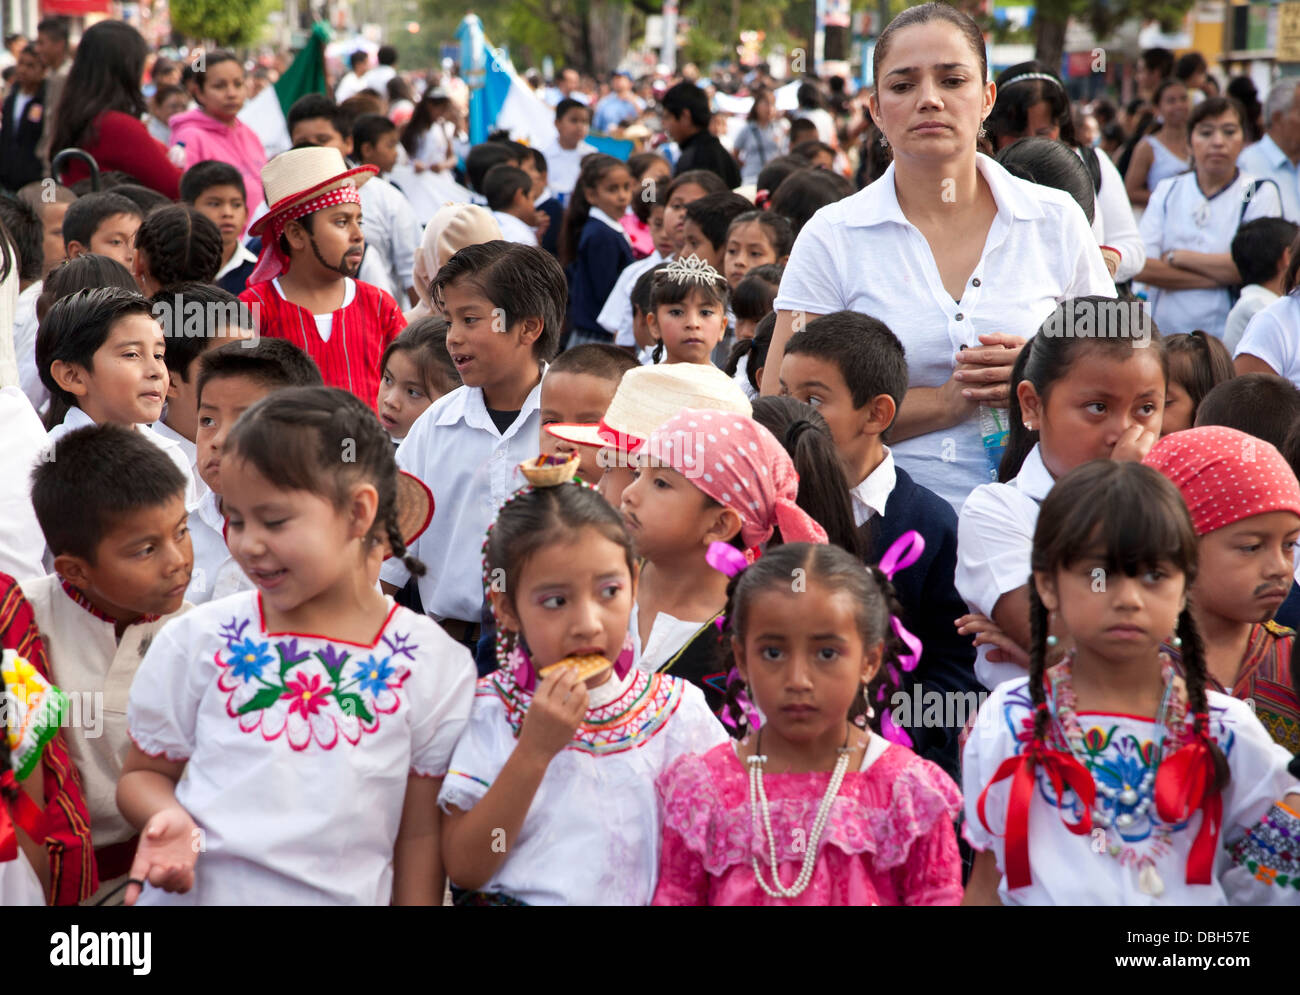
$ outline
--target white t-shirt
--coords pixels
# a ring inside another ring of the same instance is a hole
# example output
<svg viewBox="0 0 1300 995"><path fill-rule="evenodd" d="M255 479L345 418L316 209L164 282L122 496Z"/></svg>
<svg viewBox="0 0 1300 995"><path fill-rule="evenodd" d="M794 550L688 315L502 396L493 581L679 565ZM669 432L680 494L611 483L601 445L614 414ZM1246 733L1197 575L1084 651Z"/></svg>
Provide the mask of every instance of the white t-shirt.
<svg viewBox="0 0 1300 995"><path fill-rule="evenodd" d="M1266 181L1252 194L1254 179L1241 171L1233 182L1210 198L1204 197L1193 170L1159 182L1154 189L1139 226L1149 259L1159 259L1169 250L1182 249L1205 253L1228 253L1239 224L1259 218L1280 216L1281 207L1277 186ZM1201 329L1222 339L1231 303L1227 288L1167 290L1149 286L1148 293L1152 317L1163 335L1186 333Z"/></svg>
<svg viewBox="0 0 1300 995"><path fill-rule="evenodd" d="M910 387L939 387L952 376L956 351L978 342L978 334L1000 332L1031 337L1062 299L1085 295L1115 296L1115 289L1083 212L1067 193L1014 178L992 159L978 155L978 169L988 183L998 207L983 250L959 303L946 292L927 239L903 216L895 194L893 164L879 180L854 195L821 209L803 228L786 267L774 308L824 315L844 308L871 315L886 323L906 348ZM969 491L991 479L977 414L957 426L892 444L895 460L921 485L937 493L959 510Z"/></svg>
<svg viewBox="0 0 1300 995"><path fill-rule="evenodd" d="M991 618L998 598L1027 584L1030 576L1033 536L1040 504L1053 487L1054 480L1043 462L1039 446L1035 445L1026 457L1018 475L1007 483L986 483L970 493L958 516L957 564L954 579L956 589L971 610ZM1025 676L1024 669L1015 664L988 661L991 646L978 647L975 674L984 686L991 689L1004 681Z"/></svg>
<svg viewBox="0 0 1300 995"><path fill-rule="evenodd" d="M647 673L634 666L622 680L614 675L590 692L589 709L572 742L552 758L504 863L482 888L534 905L649 905L658 876L661 831L655 782L673 760L684 754L705 753L728 738L698 688L677 677ZM469 722L455 748L438 804L467 811L482 799L514 750L531 695L519 688L509 674L500 670L478 681Z"/></svg>
<svg viewBox="0 0 1300 995"><path fill-rule="evenodd" d="M312 314L318 332L323 342L328 342L332 333L332 322L334 311L323 314ZM344 277L345 295L339 310L345 309L353 302L356 290L355 281L351 278ZM288 300L281 286L279 277L274 277L272 282L275 289L282 299Z"/></svg>
<svg viewBox="0 0 1300 995"><path fill-rule="evenodd" d="M393 889L393 853L410 775L441 778L470 711L475 673L469 653L431 620L392 603L383 629L366 645L305 633L267 633L258 593L239 594L203 605L167 626L153 641L132 685L127 717L131 737L146 754L189 763L175 796L204 833L204 848L196 863L194 888L182 895L146 886L140 900L143 905L388 905Z"/></svg>
<svg viewBox="0 0 1300 995"><path fill-rule="evenodd" d="M1233 353L1234 358L1244 355L1254 356L1268 364L1279 375L1300 387L1300 298L1294 293L1279 298L1254 315L1247 325Z"/></svg>
<svg viewBox="0 0 1300 995"><path fill-rule="evenodd" d="M547 161L548 173L548 184L562 202L572 193L579 176L582 158L597 151L595 147L584 141L571 150L562 148L557 140L542 150Z"/></svg>
<svg viewBox="0 0 1300 995"><path fill-rule="evenodd" d="M536 247L539 243L534 229L516 216L502 211L493 211L492 214L499 226L504 240Z"/></svg>
<svg viewBox="0 0 1300 995"><path fill-rule="evenodd" d="M46 433L28 399L16 385L0 388L0 477L0 571L20 581L45 574L42 562L45 543L31 500L31 471L47 450Z"/></svg>
<svg viewBox="0 0 1300 995"><path fill-rule="evenodd" d="M1254 316L1268 307L1279 298L1278 294L1258 284L1250 284L1242 287L1238 301L1232 307L1226 321L1223 342L1229 352L1233 353L1241 340L1246 328Z"/></svg>
<svg viewBox="0 0 1300 995"><path fill-rule="evenodd" d="M1160 822L1153 803L1127 827L1105 829L1105 843L1122 847L1117 857L1095 851L1095 834L1073 835L1061 821L1062 814L1073 823L1083 814L1081 802L1070 792L1064 814L1057 807L1048 777L1039 769L1029 811L1028 835L1031 884L1010 891L1003 876L997 891L1003 905L1146 906L1254 904L1294 904L1296 891L1285 887L1255 888L1247 875L1236 873L1227 846L1244 836L1277 801L1300 786L1285 770L1291 755L1272 740L1245 702L1208 690L1211 733L1228 759L1232 779L1223 793L1223 818L1210 885L1186 884L1188 855L1203 815L1175 827ZM1024 750L1018 733L1033 716L1027 677L997 687L982 706L963 751L962 768L966 816L962 831L975 850L994 852L999 870L1005 875L1005 840L982 826L976 804L1002 762ZM1162 733L1152 720L1124 714L1084 712L1077 717L1090 744L1101 744L1084 762L1098 783L1116 786L1116 778L1137 788L1150 770L1152 756L1158 756ZM984 810L990 827L998 834L1005 830L1010 777L990 789ZM1152 861L1165 889L1159 897L1140 891L1138 866L1145 857ZM1133 813L1140 801L1130 805L1098 793L1094 807L1113 817ZM1159 841L1167 830L1168 842Z"/></svg>

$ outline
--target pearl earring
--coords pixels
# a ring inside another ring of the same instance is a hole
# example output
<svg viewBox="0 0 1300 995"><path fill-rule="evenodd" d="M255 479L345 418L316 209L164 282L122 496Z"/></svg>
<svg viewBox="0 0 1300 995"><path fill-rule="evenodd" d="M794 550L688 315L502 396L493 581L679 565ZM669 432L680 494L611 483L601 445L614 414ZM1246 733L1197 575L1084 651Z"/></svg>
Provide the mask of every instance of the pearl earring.
<svg viewBox="0 0 1300 995"><path fill-rule="evenodd" d="M1183 641L1176 633L1170 641L1172 646L1176 648L1181 648Z"/></svg>
<svg viewBox="0 0 1300 995"><path fill-rule="evenodd" d="M1049 634L1046 638L1046 645L1050 648L1057 647L1059 640L1057 636Z"/></svg>
<svg viewBox="0 0 1300 995"><path fill-rule="evenodd" d="M1033 431L1033 427L1029 421L1024 421L1024 428L1028 431Z"/></svg>

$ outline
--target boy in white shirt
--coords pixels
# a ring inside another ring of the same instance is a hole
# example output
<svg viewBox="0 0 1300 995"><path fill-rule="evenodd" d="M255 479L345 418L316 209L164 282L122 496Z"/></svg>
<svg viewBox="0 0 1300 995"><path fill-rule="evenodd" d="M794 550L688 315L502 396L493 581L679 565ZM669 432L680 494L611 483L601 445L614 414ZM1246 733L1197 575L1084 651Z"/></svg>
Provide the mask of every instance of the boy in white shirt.
<svg viewBox="0 0 1300 995"><path fill-rule="evenodd" d="M585 156L598 151L595 147L585 141L591 124L591 109L573 99L564 99L556 107L557 139L542 150L547 160L549 185L561 203L566 205L579 176L581 161Z"/></svg>
<svg viewBox="0 0 1300 995"><path fill-rule="evenodd" d="M1229 313L1225 326L1223 341L1229 353L1234 352L1251 318L1279 298L1283 292L1285 275L1291 260L1290 247L1300 230L1297 225L1282 218L1259 218L1241 225L1233 239L1230 252L1242 280L1240 295Z"/></svg>
<svg viewBox="0 0 1300 995"><path fill-rule="evenodd" d="M539 244L535 228L536 214L531 195L533 180L525 170L503 163L492 167L484 177L483 192L505 240L535 246Z"/></svg>

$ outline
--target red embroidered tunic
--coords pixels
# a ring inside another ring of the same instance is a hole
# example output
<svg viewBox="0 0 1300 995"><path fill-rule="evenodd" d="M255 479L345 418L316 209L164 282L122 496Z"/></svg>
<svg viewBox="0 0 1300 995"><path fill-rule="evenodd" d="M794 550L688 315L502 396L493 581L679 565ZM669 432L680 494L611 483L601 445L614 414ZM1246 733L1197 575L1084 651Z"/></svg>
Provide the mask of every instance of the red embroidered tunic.
<svg viewBox="0 0 1300 995"><path fill-rule="evenodd" d="M288 340L309 354L318 366L326 385L350 391L374 409L381 376L380 363L384 349L406 325L405 319L396 301L386 291L357 280L352 302L332 313L333 324L328 341L322 339L313 314L302 306L284 299L271 281L250 285L238 298L246 304L255 305L261 310L255 317L258 333Z"/></svg>

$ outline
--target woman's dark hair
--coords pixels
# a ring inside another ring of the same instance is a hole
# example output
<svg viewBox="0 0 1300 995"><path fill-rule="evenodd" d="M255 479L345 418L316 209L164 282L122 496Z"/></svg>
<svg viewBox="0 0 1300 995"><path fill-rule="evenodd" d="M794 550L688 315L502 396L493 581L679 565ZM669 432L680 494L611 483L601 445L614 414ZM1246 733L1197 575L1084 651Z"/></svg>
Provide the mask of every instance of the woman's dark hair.
<svg viewBox="0 0 1300 995"><path fill-rule="evenodd" d="M903 615L890 582L878 567L865 565L851 553L831 544L789 543L768 550L758 560L729 581L724 612L725 627L721 641L723 669L727 674L727 708L739 730L748 723L738 700L743 682L735 671L733 639L743 644L752 601L761 592L777 589L790 592L790 577L800 576L834 590L848 591L855 607L858 632L866 648L883 643L882 665L866 691L875 708L868 725L879 733L881 719L886 710L883 704L891 699L901 680L901 656L908 651L891 626L890 617ZM862 695L856 695L846 718L851 721L867 713L867 701Z"/></svg>
<svg viewBox="0 0 1300 995"><path fill-rule="evenodd" d="M767 162L758 174L756 189L767 193L768 203L785 180L797 171L809 168L812 164L801 156L785 155L775 157Z"/></svg>
<svg viewBox="0 0 1300 995"><path fill-rule="evenodd" d="M742 357L749 356L746 368L746 377L755 394L761 390L757 374L764 368L772 339L776 320L776 312L771 312L759 321L752 338L737 341L731 350L724 372L728 375L734 377Z"/></svg>
<svg viewBox="0 0 1300 995"><path fill-rule="evenodd" d="M1169 366L1164 341L1153 320L1140 302L1092 296L1067 299L1060 303L1022 350L1013 368L1010 387L1008 444L999 467L998 480L1005 483L1017 476L1025 458L1039 441L1039 430L1026 430L1017 390L1021 381L1029 381L1044 404L1055 383L1064 378L1084 350L1104 350L1113 355L1126 356L1136 349L1150 350L1157 358L1168 382Z"/></svg>
<svg viewBox="0 0 1300 995"><path fill-rule="evenodd" d="M558 245L558 255L561 265L566 267L576 259L577 250L582 231L590 215L590 206L586 192L587 188L598 185L605 176L615 169L627 169L626 164L612 156L594 152L582 160L580 172L563 218Z"/></svg>
<svg viewBox="0 0 1300 995"><path fill-rule="evenodd" d="M1189 136L1200 123L1208 119L1217 118L1228 112L1233 113L1244 130L1246 125L1247 115L1244 107L1235 98L1218 96L1206 98L1194 108L1189 116L1187 125Z"/></svg>
<svg viewBox="0 0 1300 995"><path fill-rule="evenodd" d="M731 299L732 311L737 320L759 321L773 310L773 305L785 267L780 264L766 264L754 268L746 273L734 289Z"/></svg>
<svg viewBox="0 0 1300 995"><path fill-rule="evenodd" d="M234 63L243 69L243 63L232 51L218 49L204 54L201 64L203 68L195 68L192 76L199 94L205 89L207 73L215 66L225 63Z"/></svg>
<svg viewBox="0 0 1300 995"><path fill-rule="evenodd" d="M1208 72L1208 65L1204 56L1200 52L1193 51L1184 54L1178 58L1174 68L1174 73L1177 78L1184 81L1190 80L1197 72L1203 71Z"/></svg>
<svg viewBox="0 0 1300 995"><path fill-rule="evenodd" d="M1198 568L1197 538L1183 498L1172 482L1150 467L1128 461L1094 460L1075 468L1060 479L1042 502L1035 530L1031 563L1033 572L1054 576L1085 559L1099 559L1106 574L1124 573L1130 578L1145 570L1173 567L1185 576L1185 592L1193 586ZM1208 712L1206 693L1207 670L1203 643L1188 603L1177 618L1176 634L1181 640L1182 668L1196 733L1208 734L1203 716ZM1029 689L1036 710L1032 736L1040 743L1046 739L1051 718L1049 710L1036 708L1045 703L1046 641L1050 617L1032 576L1029 585L1031 631ZM1210 743L1222 790L1228 779L1227 763L1217 745Z"/></svg>
<svg viewBox="0 0 1300 995"><path fill-rule="evenodd" d="M1054 72L1036 60L1015 65L998 74L996 81L997 95L994 107L984 122L996 149L1003 138L1021 138L1027 135L1029 110L1044 101L1049 105L1051 116L1060 130L1060 139L1072 147L1077 145L1071 111L1071 105L1063 84Z"/></svg>
<svg viewBox="0 0 1300 995"><path fill-rule="evenodd" d="M934 21L946 21L959 29L979 62L981 84L988 78L987 53L982 32L979 26L970 16L943 2L928 2L904 10L890 21L878 38L873 55L873 75L877 88L881 79L881 65L887 55L895 33L905 28Z"/></svg>
<svg viewBox="0 0 1300 995"><path fill-rule="evenodd" d="M789 220L796 237L807 222L822 208L854 194L852 184L844 177L829 170L806 168L789 175L770 198L768 210L783 216Z"/></svg>
<svg viewBox="0 0 1300 995"><path fill-rule="evenodd" d="M529 488L520 491L503 505L488 532L484 548L485 574L498 580L507 596L513 599L523 569L529 559L547 546L560 542L566 545L580 529L591 528L622 549L629 572L634 571L636 559L631 540L624 527L620 514L593 489L576 482L557 486Z"/></svg>
<svg viewBox="0 0 1300 995"><path fill-rule="evenodd" d="M666 159L657 152L641 152L629 156L626 162L627 167L634 180L640 181L650 168L657 163L662 163L665 167L669 165Z"/></svg>
<svg viewBox="0 0 1300 995"><path fill-rule="evenodd" d="M995 159L1011 174L1039 185L1055 188L1070 194L1079 205L1090 225L1094 219L1096 204L1093 180L1084 163L1067 143L1043 137L1028 137L1020 139L999 151Z"/></svg>
<svg viewBox="0 0 1300 995"><path fill-rule="evenodd" d="M409 155L415 155L421 140L436 119L452 105L448 96L434 96L426 95L416 103L410 117L402 130L400 142Z"/></svg>
<svg viewBox="0 0 1300 995"><path fill-rule="evenodd" d="M765 101L775 110L775 105L773 95L769 90L764 87L757 87L752 92L752 101L750 110L747 115L747 120L751 122L757 122L758 118L757 113L757 109L760 101Z"/></svg>
<svg viewBox="0 0 1300 995"><path fill-rule="evenodd" d="M121 21L105 20L92 25L81 37L54 116L56 125L51 144L51 157L66 148L93 145L99 137L93 123L105 111L118 111L138 119L147 111L147 104L140 88L148 49L145 40L136 29Z"/></svg>
<svg viewBox="0 0 1300 995"><path fill-rule="evenodd" d="M663 193L665 205L669 202L676 191L682 187L689 185L696 185L705 191L705 196L716 193L726 192L728 188L720 176L710 170L697 169L685 171L674 176L667 185Z"/></svg>
<svg viewBox="0 0 1300 995"><path fill-rule="evenodd" d="M223 254L223 238L217 225L190 204L174 204L156 210L143 221L135 236L135 247L146 255L148 272L163 288L182 283L213 283L221 266Z"/></svg>
<svg viewBox="0 0 1300 995"><path fill-rule="evenodd" d="M862 560L865 554L855 520L849 484L829 427L821 414L810 405L791 396L766 396L753 403L752 417L782 443L792 460L799 477L799 484L796 503L826 530L829 540Z"/></svg>
<svg viewBox="0 0 1300 995"><path fill-rule="evenodd" d="M461 378L447 350L446 342L448 323L440 316L425 316L410 323L385 349L381 358L380 369L381 375L392 354L400 351L409 355L416 367L429 398L449 392L462 384Z"/></svg>
<svg viewBox="0 0 1300 995"><path fill-rule="evenodd" d="M407 550L399 526L397 502L397 471L391 439L367 404L352 394L336 387L285 387L261 399L242 414L227 438L224 453L247 462L276 488L306 491L326 497L341 509L352 485L369 482L378 492L377 512L368 539L385 544L415 577L425 574L425 566ZM353 458L347 461L339 457L345 451Z"/></svg>
<svg viewBox="0 0 1300 995"><path fill-rule="evenodd" d="M385 95L390 104L403 99L415 103L415 95L409 83L400 76L395 75L387 82Z"/></svg>
<svg viewBox="0 0 1300 995"><path fill-rule="evenodd" d="M1258 93L1252 80L1246 76L1236 76L1229 80L1225 91L1226 95L1239 101L1246 111L1247 116L1246 131L1248 144L1257 141L1262 137L1261 119L1263 108L1258 98Z"/></svg>
<svg viewBox="0 0 1300 995"><path fill-rule="evenodd" d="M1153 92L1151 103L1152 108L1158 112L1159 105L1163 95L1166 91L1172 87L1181 87L1186 89L1186 85L1182 80L1174 78L1168 78L1161 81Z"/></svg>
<svg viewBox="0 0 1300 995"><path fill-rule="evenodd" d="M1200 404L1215 386L1234 377L1235 373L1231 355L1221 340L1202 330L1196 330L1188 334L1176 334L1163 338L1167 361L1169 381L1178 383L1188 395L1192 404L1192 422L1194 423Z"/></svg>

